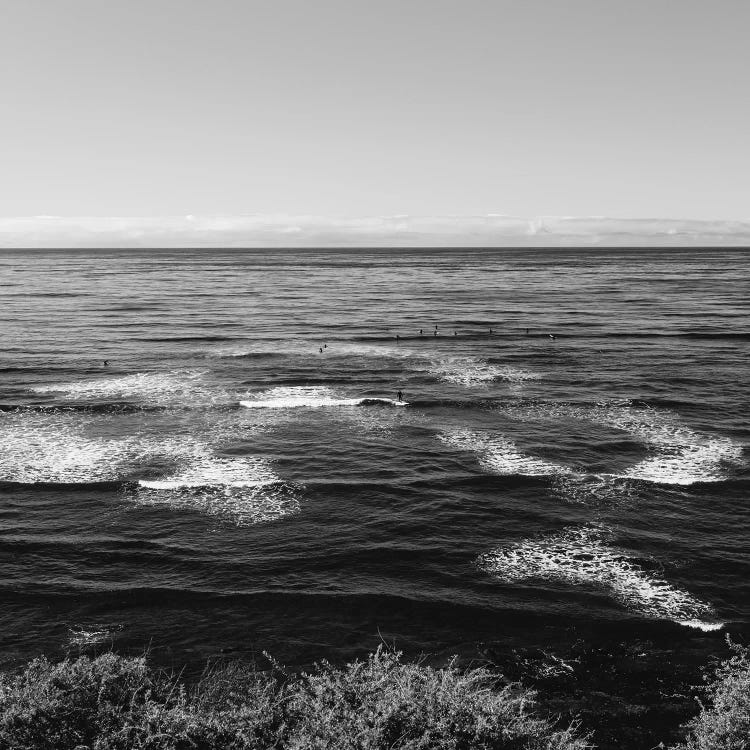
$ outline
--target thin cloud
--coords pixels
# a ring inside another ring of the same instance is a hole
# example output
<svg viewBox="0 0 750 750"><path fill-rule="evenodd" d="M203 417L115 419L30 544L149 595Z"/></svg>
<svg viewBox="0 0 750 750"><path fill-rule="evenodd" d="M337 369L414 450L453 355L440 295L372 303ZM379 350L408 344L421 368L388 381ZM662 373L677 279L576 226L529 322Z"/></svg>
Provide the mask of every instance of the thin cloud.
<svg viewBox="0 0 750 750"><path fill-rule="evenodd" d="M724 221L648 219L618 219L603 217L520 217L491 214L478 216L392 216L349 218L280 215L147 217L60 217L48 216L0 218L0 248L171 247L374 247L466 246L475 247L548 246L701 246L750 246L750 220Z"/></svg>

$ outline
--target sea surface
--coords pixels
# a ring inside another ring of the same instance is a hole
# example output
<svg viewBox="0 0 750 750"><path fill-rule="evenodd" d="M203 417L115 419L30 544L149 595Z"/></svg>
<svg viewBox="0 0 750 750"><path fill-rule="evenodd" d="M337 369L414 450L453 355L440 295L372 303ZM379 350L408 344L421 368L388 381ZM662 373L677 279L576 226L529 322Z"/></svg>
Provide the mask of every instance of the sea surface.
<svg viewBox="0 0 750 750"><path fill-rule="evenodd" d="M695 707L692 686L713 657L726 655L725 635L747 642L750 631L750 321L750 253L742 249L451 250L108 250L0 251L1 344L0 364L0 664L8 669L44 652L54 658L106 648L150 655L158 665L199 670L207 659L273 657L293 670L362 656L382 642L439 664L453 654L537 686L551 710L602 724L599 741L614 747L629 730L657 740Z"/></svg>

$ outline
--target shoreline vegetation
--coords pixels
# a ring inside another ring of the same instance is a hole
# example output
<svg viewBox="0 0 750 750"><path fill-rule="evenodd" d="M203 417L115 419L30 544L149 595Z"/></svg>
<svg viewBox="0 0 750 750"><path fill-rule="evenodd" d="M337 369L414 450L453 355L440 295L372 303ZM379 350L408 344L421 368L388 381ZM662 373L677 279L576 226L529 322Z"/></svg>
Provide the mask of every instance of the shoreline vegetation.
<svg viewBox="0 0 750 750"><path fill-rule="evenodd" d="M207 669L194 685L150 667L146 657L126 657L110 652L95 657L81 656L54 663L43 657L30 661L21 671L0 673L0 750L237 750L275 748L282 750L520 750L582 750L596 746L596 738L577 722L567 723L542 714L535 702L535 692L517 683L508 684L499 675L484 668L459 669L454 659L441 669L403 660L401 653L381 646L366 658L338 667L323 661L312 672L290 675L271 659L271 670L262 671L242 662ZM672 750L741 750L750 747L750 649L728 642L733 653L706 680L702 701L696 703L697 715L683 727L684 743L672 746Z"/></svg>

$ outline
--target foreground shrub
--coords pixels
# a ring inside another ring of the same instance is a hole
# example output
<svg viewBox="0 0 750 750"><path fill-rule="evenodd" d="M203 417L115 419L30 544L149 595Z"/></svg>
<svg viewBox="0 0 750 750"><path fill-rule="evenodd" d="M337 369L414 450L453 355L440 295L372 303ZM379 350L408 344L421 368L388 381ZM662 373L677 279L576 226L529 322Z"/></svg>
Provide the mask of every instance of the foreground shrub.
<svg viewBox="0 0 750 750"><path fill-rule="evenodd" d="M573 728L557 731L551 723L530 713L533 694L508 687L495 689L490 673L481 669L462 673L453 666L436 670L420 664L403 664L397 654L380 649L363 662L355 662L342 671L323 663L315 674L304 676L291 693L287 709L295 729L289 746L295 748L360 749L393 748L462 750L504 748L585 748L587 743L576 737Z"/></svg>
<svg viewBox="0 0 750 750"><path fill-rule="evenodd" d="M486 670L460 671L452 664L443 670L401 661L400 655L380 649L363 662L358 660L340 669L324 663L312 674L282 679L238 665L207 673L190 691L179 681L150 671L144 659L130 659L107 654L94 659L83 657L53 665L44 659L33 660L20 675L0 675L0 749L27 750L239 750L251 749L402 750L578 750L588 746L573 727L558 730L551 721L532 715L532 693L514 687L497 688Z"/></svg>
<svg viewBox="0 0 750 750"><path fill-rule="evenodd" d="M677 750L747 750L750 746L750 650L728 641L729 645L735 655L721 664L708 684L706 689L707 699L706 705L701 705L700 713L688 724L689 733L686 742Z"/></svg>
<svg viewBox="0 0 750 750"><path fill-rule="evenodd" d="M276 684L273 678L235 667L206 675L197 689L190 692L178 681L149 669L144 658L127 658L106 654L94 659L82 657L52 665L44 658L32 661L20 676L0 675L0 750L75 750L204 750L272 747L276 737L277 703Z"/></svg>

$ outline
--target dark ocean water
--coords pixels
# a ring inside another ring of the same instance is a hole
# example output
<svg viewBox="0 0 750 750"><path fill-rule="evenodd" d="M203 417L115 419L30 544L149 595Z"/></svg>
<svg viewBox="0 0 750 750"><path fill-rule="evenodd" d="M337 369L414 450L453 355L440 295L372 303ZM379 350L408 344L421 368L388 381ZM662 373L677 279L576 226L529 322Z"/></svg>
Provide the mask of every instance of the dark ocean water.
<svg viewBox="0 0 750 750"><path fill-rule="evenodd" d="M748 382L750 254L742 250L523 250L233 251L3 251L0 256L3 346L0 355L0 656L7 667L44 652L53 656L106 646L129 654L150 647L156 663L196 668L216 655L247 658L266 650L292 668L361 656L383 640L438 662L450 654L494 664L505 673L537 685L553 710L607 715L621 736L636 727L657 739L693 705L689 686L712 655L723 655L726 632L741 640L750 634L750 386Z"/></svg>

